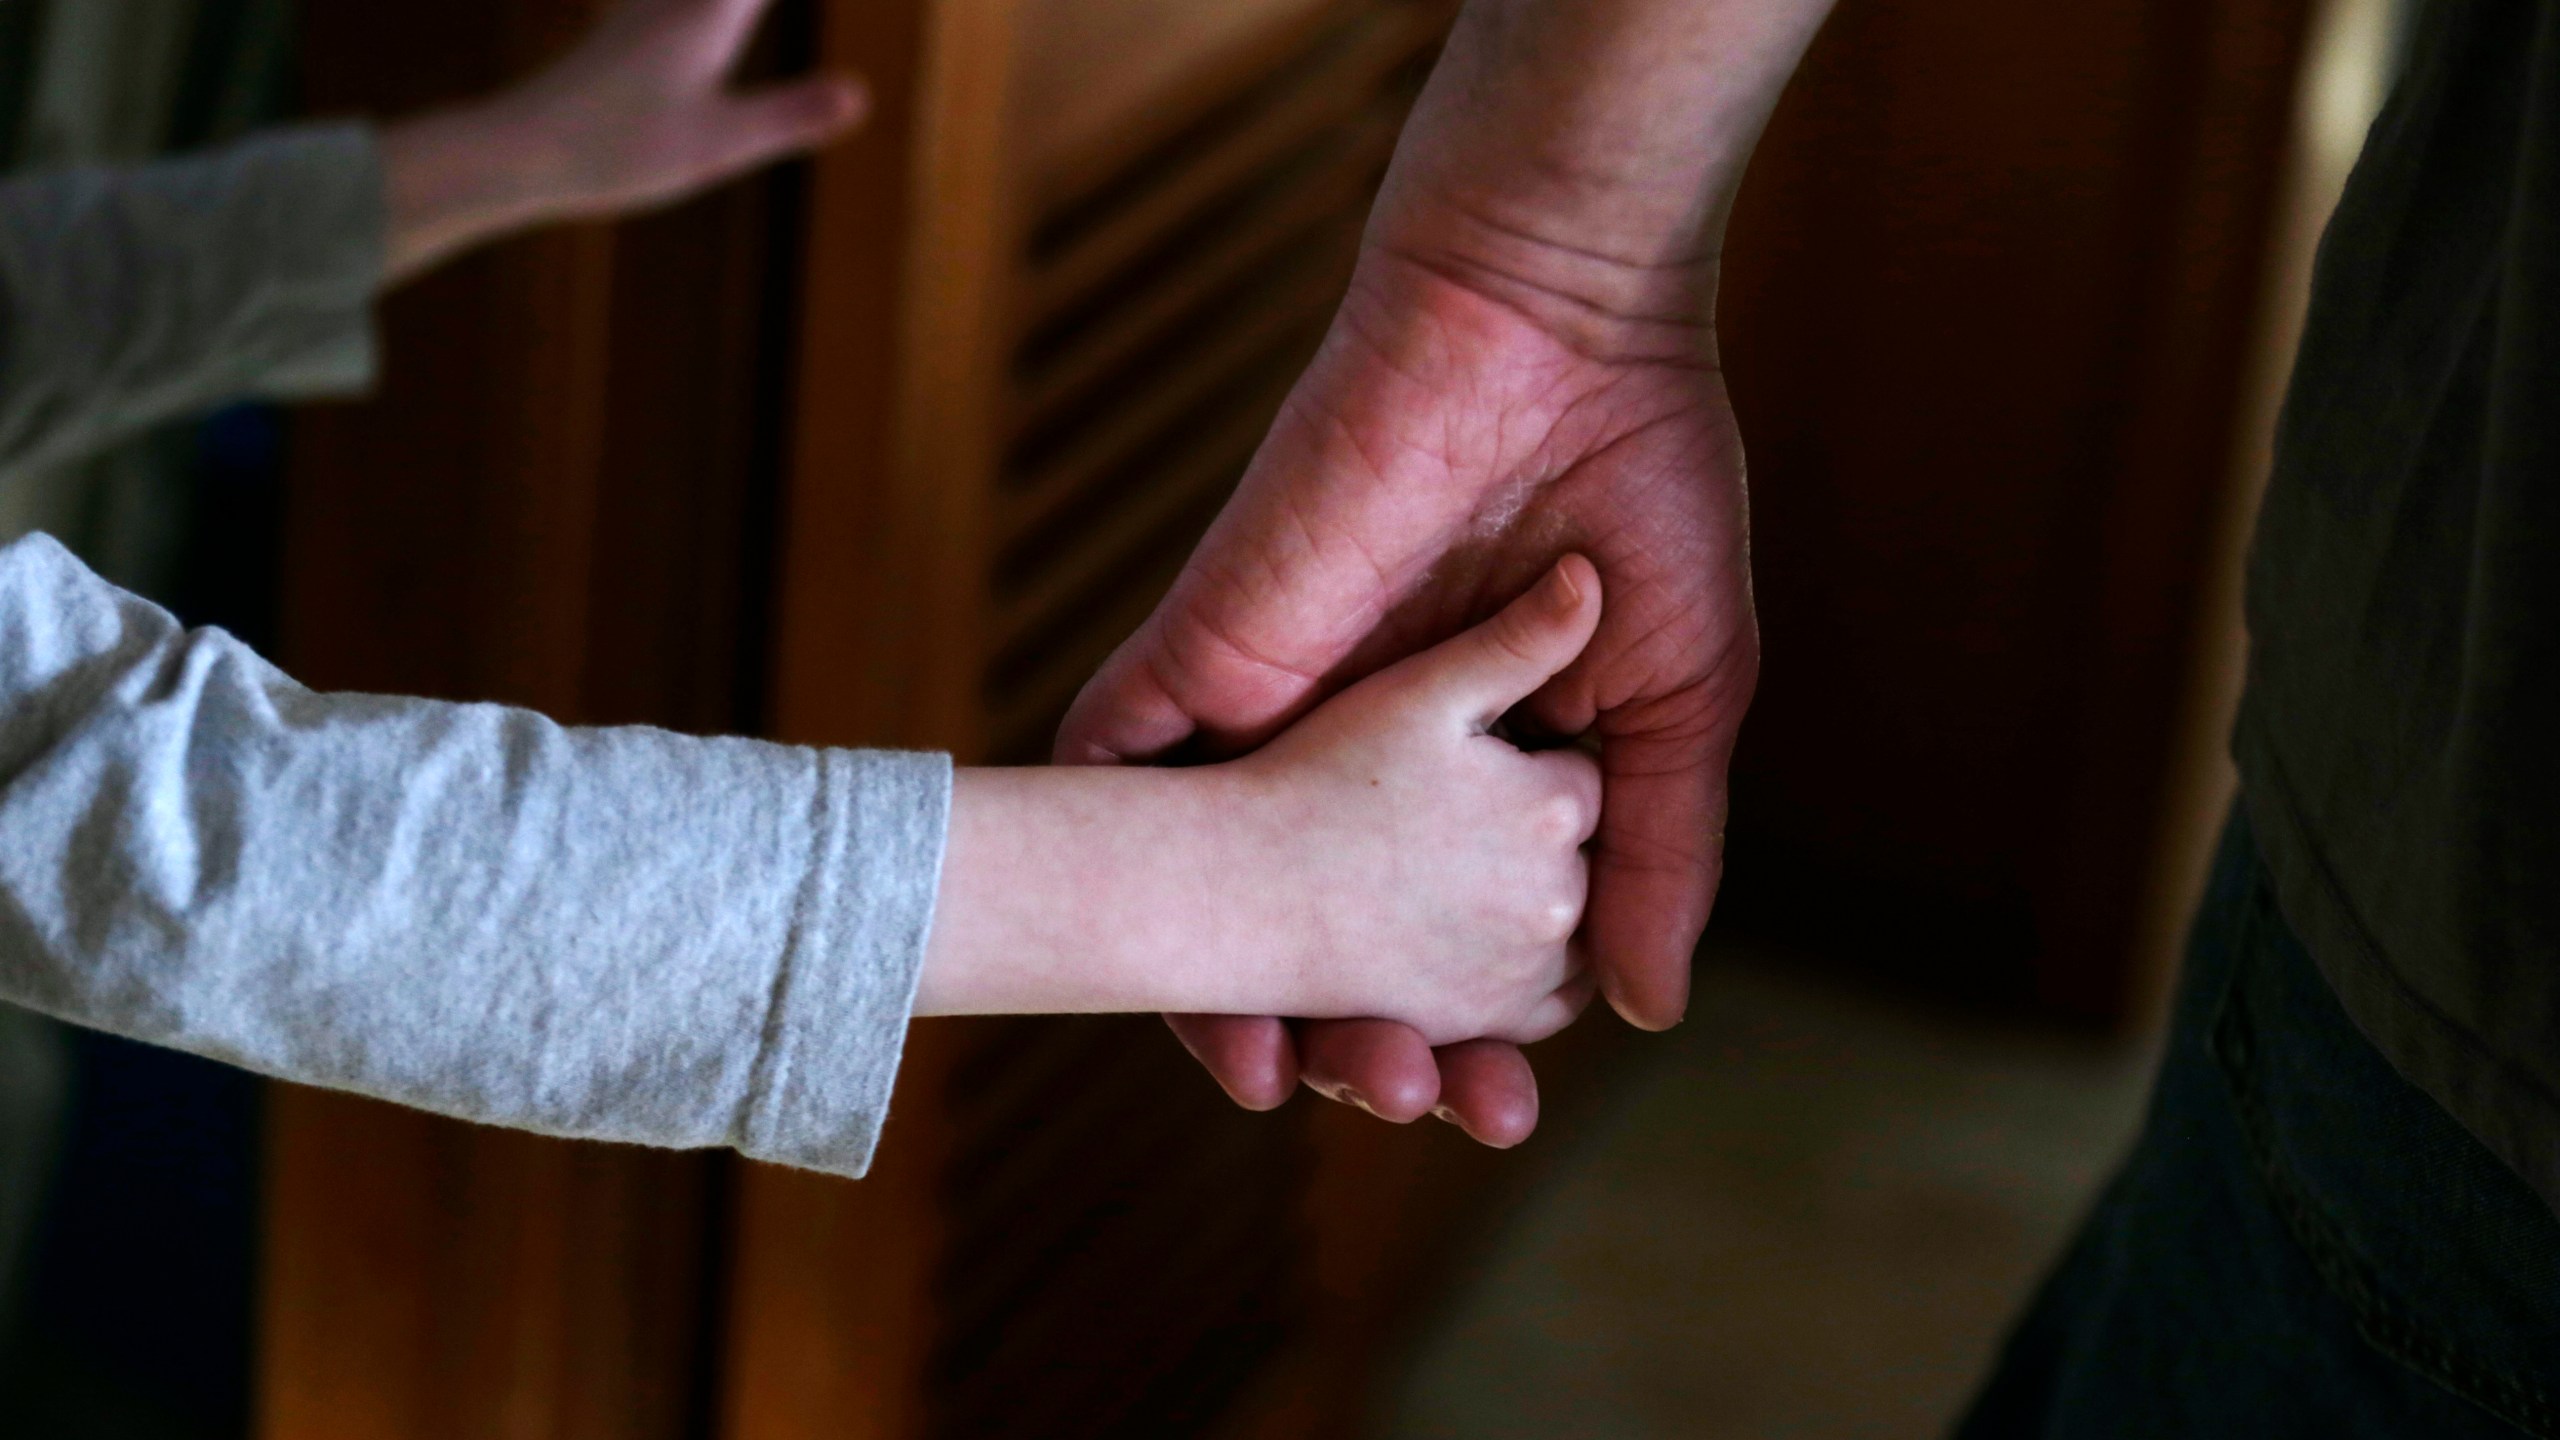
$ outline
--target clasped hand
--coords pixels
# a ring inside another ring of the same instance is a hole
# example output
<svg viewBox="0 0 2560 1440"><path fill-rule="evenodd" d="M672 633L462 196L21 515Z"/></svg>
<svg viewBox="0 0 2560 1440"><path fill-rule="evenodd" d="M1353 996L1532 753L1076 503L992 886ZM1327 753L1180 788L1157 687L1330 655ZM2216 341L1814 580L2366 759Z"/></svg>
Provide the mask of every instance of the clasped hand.
<svg viewBox="0 0 2560 1440"><path fill-rule="evenodd" d="M1573 749L1525 752L1492 732L1505 713L1574 661L1598 626L1604 604L1593 566L1575 555L1486 622L1349 686L1253 753L1221 764L1181 767L1050 767L959 771L940 893L915 1009L919 1015L1164 1009L1238 1015L1274 1014L1398 1024L1432 1043L1538 1040L1573 1020L1592 990L1575 938L1588 885L1584 847L1599 819L1600 777L1591 758Z"/></svg>

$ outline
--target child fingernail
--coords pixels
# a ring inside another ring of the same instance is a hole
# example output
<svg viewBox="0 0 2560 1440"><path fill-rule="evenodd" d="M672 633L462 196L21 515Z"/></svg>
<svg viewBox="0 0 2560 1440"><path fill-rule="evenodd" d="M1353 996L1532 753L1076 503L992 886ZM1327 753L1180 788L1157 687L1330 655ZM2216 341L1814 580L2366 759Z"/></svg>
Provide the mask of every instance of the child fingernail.
<svg viewBox="0 0 2560 1440"><path fill-rule="evenodd" d="M1550 572L1546 585L1545 601L1550 608L1560 613L1569 613L1578 603L1579 589L1568 567L1558 563Z"/></svg>

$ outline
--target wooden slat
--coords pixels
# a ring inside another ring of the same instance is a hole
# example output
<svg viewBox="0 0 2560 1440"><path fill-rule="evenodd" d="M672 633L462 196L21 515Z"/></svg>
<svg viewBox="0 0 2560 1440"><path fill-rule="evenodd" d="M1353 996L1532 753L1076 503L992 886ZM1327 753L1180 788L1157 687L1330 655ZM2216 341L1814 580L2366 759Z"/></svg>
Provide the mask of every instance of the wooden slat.
<svg viewBox="0 0 2560 1440"><path fill-rule="evenodd" d="M1306 1159L1296 1116L1250 1116L1233 1111L1148 1017L1087 1017L1008 1026L951 1090L954 1120L972 1137L947 1165L946 1214L974 1242L948 1251L937 1280L946 1325L932 1362L937 1436L1054 1440L1191 1433L1282 1338L1295 1307L1295 1185ZM1062 1073L1078 1078L1070 1092L1056 1088Z"/></svg>
<svg viewBox="0 0 2560 1440"><path fill-rule="evenodd" d="M979 1169L974 1184L947 1192L955 1220L979 1219L970 1251L950 1256L941 1283L944 1311L951 1330L1002 1329L1024 1294L1038 1289L1040 1274L1061 1264L1076 1231L1098 1229L1111 1206L1108 1198L1129 1173L1144 1173L1147 1154L1178 1146L1181 1139L1148 1106L1166 1079L1160 1057L1151 1062L1111 1064L1109 1057L1094 1054L1089 1070L1078 1074L1072 1113L1082 1124L1060 1115L1055 1094L1045 1111L1026 1115L971 1117L979 1132L1003 1135L1023 1153L983 1157L997 1162ZM1060 1181L1084 1184L1078 1193L1059 1194Z"/></svg>
<svg viewBox="0 0 2560 1440"><path fill-rule="evenodd" d="M1133 398L1093 423L1068 450L1033 471L1008 478L1008 493L999 497L995 521L999 575L1016 567L1011 554L1025 539L1046 532L1062 514L1206 400L1235 383L1284 340L1324 321L1338 304L1349 275L1354 252L1354 236L1346 230L1271 278L1272 289L1244 296L1237 310L1212 317L1200 346L1173 354L1127 387Z"/></svg>
<svg viewBox="0 0 2560 1440"><path fill-rule="evenodd" d="M1066 652L1083 651L1099 664L1114 622L1125 619L1124 632L1144 618L1134 603L1133 591L1159 594L1171 584L1189 550L1210 525L1244 471L1251 451L1249 442L1204 483L1189 484L1190 502L1172 510L1158 528L1136 539L1126 563L1106 571L1092 591L1074 596L1047 624L1032 629L990 663L990 685L1022 692L1003 709L1008 747L1002 764L1035 761L1046 755L1047 744L1038 737L1044 711L1050 725L1063 715L1063 705L1078 688L1063 672L1072 668ZM1029 689L1036 679L1044 708L1033 710Z"/></svg>
<svg viewBox="0 0 2560 1440"><path fill-rule="evenodd" d="M1090 1345L1076 1330L1092 1323L1090 1311L1104 1304L1133 1316L1150 1316L1153 1332L1131 1336L1163 1354L1165 1334L1220 1297L1240 1290L1237 1257L1270 1247L1272 1223L1286 1216L1266 1214L1252 1193L1202 1183L1189 1210L1157 1210L1152 1224L1134 1224L1106 1202L1052 1232L1035 1268L1015 1274L1013 1288L973 1296L950 1307L969 1343L951 1353L938 1377L965 1391L969 1380L985 1371L1058 1374L1044 1359ZM1170 1135L1161 1151L1179 1155L1180 1167L1165 1165L1164 1155L1112 1157L1139 1173L1177 1169L1242 1179L1261 1139L1247 1127L1223 1127L1195 1144L1182 1145ZM1131 1389L1132 1375L1106 1373L1092 1377L1109 1389ZM1079 1304L1043 1305L1025 1303L1042 1293L1077 1297ZM1005 1402L1018 1407L1026 1398L1016 1393Z"/></svg>
<svg viewBox="0 0 2560 1440"><path fill-rule="evenodd" d="M943 1184L953 1210L1008 1215L1016 1204L1037 1208L1044 1202L1031 1190L1043 1176L1073 1168L1071 1158L1080 1147L1079 1126L1049 1121L1058 1103L1061 1060L1072 1068L1080 1112L1117 1117L1142 1103L1158 1072L1143 1053L1127 1053L1097 1039L1109 1031L1108 1022L1070 1016L1041 1022L1061 1033L1067 1049L1040 1054L1023 1078L1044 1081L1040 1088L1006 1089L989 1093L978 1102L954 1105L954 1113L969 1120L971 1139L956 1143L943 1169ZM954 1260L954 1268L964 1270L976 1264L981 1251Z"/></svg>
<svg viewBox="0 0 2560 1440"><path fill-rule="evenodd" d="M1376 115L1301 184L1283 188L1240 213L1222 232L1190 252L1177 256L1138 293L1070 328L1053 342L1030 336L1017 363L1015 419L1009 429L1018 435L1054 424L1063 408L1082 400L1095 384L1179 326L1189 314L1229 289L1245 274L1329 224L1358 231L1403 119L1401 105Z"/></svg>
<svg viewBox="0 0 2560 1440"><path fill-rule="evenodd" d="M1090 190L1308 48L1351 9L1367 0L1026 0L1022 26L1024 59L1016 88L1016 123L1025 135L1024 177L1039 212Z"/></svg>
<svg viewBox="0 0 2560 1440"><path fill-rule="evenodd" d="M686 1432L701 1376L692 1374L704 1276L702 1237L713 1177L708 1157L564 1141L450 1121L352 1096L279 1085L270 1098L269 1206L294 1227L271 1230L265 1253L259 1435L284 1439L360 1436L399 1440L485 1435L547 1440L675 1440Z"/></svg>
<svg viewBox="0 0 2560 1440"><path fill-rule="evenodd" d="M1052 732L1079 691L1101 664L1146 618L1179 573L1187 556L1182 549L1171 548L1136 567L1121 590L1073 628L1072 634L1041 652L1034 667L1000 687L990 685L988 734L990 759L998 763L1033 763L1048 756Z"/></svg>
<svg viewBox="0 0 2560 1440"><path fill-rule="evenodd" d="M1327 127L1350 119L1373 101L1383 78L1430 46L1439 31L1420 12L1400 7L1362 18L1315 72L1288 86L1234 129L1065 242L1055 255L1037 255L1023 295L1025 329L1053 315L1158 244L1186 220L1308 144Z"/></svg>
<svg viewBox="0 0 2560 1440"><path fill-rule="evenodd" d="M294 417L280 596L280 658L313 685L533 705L566 722L642 721L688 729L735 730L747 716L738 649L765 395L781 366L767 364L768 181L757 180L627 225L557 228L475 253L387 299L382 315L390 372L368 404L321 406ZM710 1382L701 1338L720 1158L571 1142L473 1126L347 1096L277 1085L268 1091L254 1431L263 1440L439 1440L460 1434L569 1440L671 1440L695 1431ZM298 30L306 98L323 110L396 112L504 83L574 41L602 0L533 5L462 0L432 7L305 6Z"/></svg>
<svg viewBox="0 0 2560 1440"><path fill-rule="evenodd" d="M994 1027L988 1043L962 1060L953 1073L949 1098L951 1105L987 1112L1008 1112L1039 1101L1051 1083L1077 1062L1082 1044L1072 1024L1046 1015L1011 1018Z"/></svg>
<svg viewBox="0 0 2560 1440"><path fill-rule="evenodd" d="M1207 487L1229 484L1270 423L1271 415L1293 381L1301 356L1280 356L1248 396L1226 412L1175 465L1088 532L1035 582L1017 593L999 597L995 626L997 664L1011 649L1062 610L1072 598L1092 590L1100 578L1141 558L1143 545L1173 519L1194 505Z"/></svg>

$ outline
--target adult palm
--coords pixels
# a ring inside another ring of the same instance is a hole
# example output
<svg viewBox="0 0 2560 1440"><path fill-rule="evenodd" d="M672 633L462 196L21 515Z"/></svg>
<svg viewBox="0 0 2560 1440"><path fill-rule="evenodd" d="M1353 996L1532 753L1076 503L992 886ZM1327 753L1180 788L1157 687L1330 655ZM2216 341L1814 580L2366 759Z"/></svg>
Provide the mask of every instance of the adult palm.
<svg viewBox="0 0 2560 1440"><path fill-rule="evenodd" d="M1596 736L1607 788L1582 943L1597 982L1623 1016L1648 1029L1675 1024L1686 1004L1689 959L1720 874L1727 760L1757 675L1758 644L1749 591L1743 455L1713 347L1708 281L1680 288L1694 302L1624 315L1433 253L1372 242L1334 325L1229 503L1162 605L1083 690L1058 739L1062 762L1102 763L1251 748L1334 689L1488 616L1570 550L1588 555L1601 573L1605 617L1585 655L1529 701L1525 719L1554 736ZM1398 1121L1435 1109L1490 1144L1516 1144L1536 1123L1535 1082L1516 1047L1483 1040L1430 1052L1415 1032L1379 1021L1307 1023L1294 1034L1272 1018L1170 1016L1178 1033L1243 1105L1277 1106L1300 1079Z"/></svg>

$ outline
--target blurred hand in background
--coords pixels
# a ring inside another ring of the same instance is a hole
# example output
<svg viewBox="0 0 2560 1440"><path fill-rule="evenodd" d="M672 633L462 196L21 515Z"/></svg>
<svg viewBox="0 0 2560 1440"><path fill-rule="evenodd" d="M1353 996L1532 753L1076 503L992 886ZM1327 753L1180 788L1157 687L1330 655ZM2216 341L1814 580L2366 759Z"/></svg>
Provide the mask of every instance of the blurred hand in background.
<svg viewBox="0 0 2560 1440"><path fill-rule="evenodd" d="M752 89L733 89L729 78L772 0L622 0L568 54L531 78L495 96L388 126L381 139L388 216L387 271L395 283L458 251L508 232L554 221L618 215L673 202L764 164L824 144L860 123L868 100L857 79L826 73Z"/></svg>

